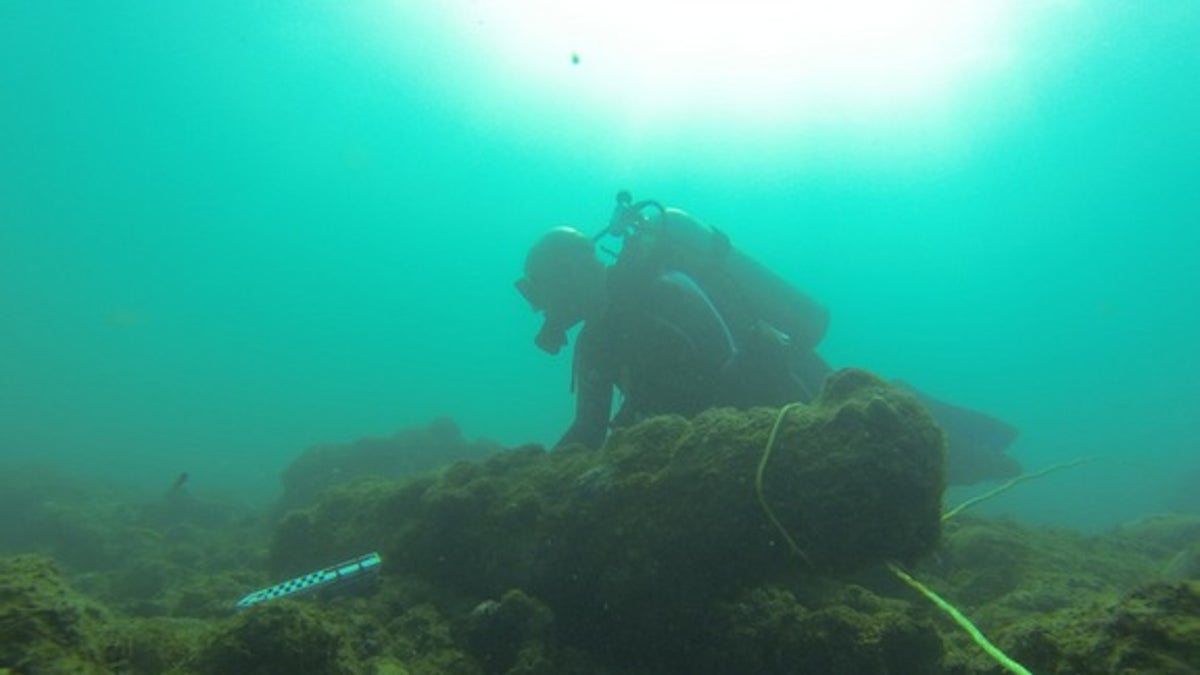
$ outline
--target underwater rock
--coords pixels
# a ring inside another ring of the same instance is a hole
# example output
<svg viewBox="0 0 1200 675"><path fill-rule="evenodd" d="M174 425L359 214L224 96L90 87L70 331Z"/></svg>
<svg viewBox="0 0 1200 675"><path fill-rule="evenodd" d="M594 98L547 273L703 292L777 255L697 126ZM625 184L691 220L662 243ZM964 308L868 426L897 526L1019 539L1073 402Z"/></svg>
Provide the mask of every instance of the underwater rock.
<svg viewBox="0 0 1200 675"><path fill-rule="evenodd" d="M1090 534L1063 529L1029 526L1005 519L961 515L946 523L937 553L924 561L917 571L923 580L966 614L1000 648L1035 673L1153 673L1196 672L1155 667L1116 667L1120 657L1105 654L1117 648L1113 621L1146 587L1147 582L1159 578L1169 549L1154 541L1172 541L1176 528L1160 520L1149 527ZM996 672L994 665L963 631L943 630L948 673ZM1182 629L1190 620L1183 611L1162 625L1169 626L1175 620ZM1158 638L1148 638L1137 650L1159 643Z"/></svg>
<svg viewBox="0 0 1200 675"><path fill-rule="evenodd" d="M398 478L429 470L463 459L481 459L502 450L499 445L485 440L467 441L453 420L441 418L424 427L400 430L390 437L368 437L346 444L325 444L310 448L294 460L285 471L282 478L284 490L278 506L283 511L311 504L322 491L332 486L368 476Z"/></svg>
<svg viewBox="0 0 1200 675"><path fill-rule="evenodd" d="M489 600L480 603L468 614L461 629L463 639L470 651L489 673L508 673L512 672L531 673L544 672L548 674L556 672L547 656L553 645L553 614L548 607L517 588L505 593L499 601Z"/></svg>
<svg viewBox="0 0 1200 675"><path fill-rule="evenodd" d="M1126 541L1136 542L1166 561L1161 564L1158 579L1165 581L1200 580L1200 514L1167 513L1150 516L1121 526L1114 530L1114 535Z"/></svg>
<svg viewBox="0 0 1200 675"><path fill-rule="evenodd" d="M535 447L506 452L480 463L460 462L440 472L399 485L377 482L332 491L317 507L291 514L277 530L271 554L277 573L321 566L373 546L412 570L467 587L484 598L569 572L582 578L612 576L614 565L633 578L703 569L708 580L744 579L806 564L792 558L756 499L755 475L777 410L762 408L748 411L712 410L690 421L674 416L657 417L614 434L602 451L569 450L547 453ZM846 572L888 560L911 560L932 549L939 536L944 459L941 435L917 401L864 371L846 370L831 376L824 394L811 406L801 406L786 415L763 475L763 497L818 571Z"/></svg>
<svg viewBox="0 0 1200 675"><path fill-rule="evenodd" d="M772 586L759 587L744 594L735 601L721 604L708 656L716 671L765 675L803 672L896 675L907 673L918 675L940 672L941 642L928 619L918 619L912 607L905 602L880 598L860 586L847 585L823 595L818 604L805 605L791 590Z"/></svg>
<svg viewBox="0 0 1200 675"><path fill-rule="evenodd" d="M284 600L254 607L228 621L215 631L203 648L197 664L199 672L220 675L239 673L262 675L350 675L356 672L348 641L336 625L309 605Z"/></svg>
<svg viewBox="0 0 1200 675"><path fill-rule="evenodd" d="M385 625L385 633L392 640L386 649L393 657L401 659L409 675L482 675L484 671L479 668L478 664L457 646L448 623L436 608L425 602L401 608Z"/></svg>
<svg viewBox="0 0 1200 675"><path fill-rule="evenodd" d="M1161 547L1166 550L1177 551L1195 542L1200 541L1200 514L1164 513L1145 517L1130 523L1126 523L1115 529L1115 533L1125 539L1137 540L1153 546Z"/></svg>
<svg viewBox="0 0 1200 675"><path fill-rule="evenodd" d="M1200 540L1176 553L1164 566L1161 575L1162 579L1168 581L1178 581L1193 580L1200 581Z"/></svg>
<svg viewBox="0 0 1200 675"><path fill-rule="evenodd" d="M418 576L445 592L480 602L518 587L553 611L558 640L629 653L660 652L665 659L696 658L695 639L705 631L705 614L715 601L769 580L811 578L813 574L844 574L890 560L911 561L930 551L938 540L944 475L944 438L918 401L864 371L846 370L832 375L818 400L787 412L763 472L762 497L803 550L804 559L792 553L757 501L756 475L778 409L712 410L690 421L678 416L656 417L614 434L603 450L566 449L550 453L534 446L502 453L482 462L462 462L401 484L376 482L342 486L324 494L317 506L290 514L278 527L269 558L281 577L375 549L383 553L385 578L393 569Z"/></svg>
<svg viewBox="0 0 1200 675"><path fill-rule="evenodd" d="M1031 615L1038 616L1125 594L1155 576L1155 570L1162 564L1152 550L1137 541L1111 534L1090 535L1059 528L1031 527L1010 520L961 515L946 523L936 555L926 560L917 572L955 604L966 611L986 632L1011 625Z"/></svg>
<svg viewBox="0 0 1200 675"><path fill-rule="evenodd" d="M52 556L60 564L73 569L94 569L108 567L120 561L121 551L113 544L107 524L124 516L119 497L110 486L69 474L49 465L35 464L24 466L5 466L0 472L0 520L0 555L35 551Z"/></svg>
<svg viewBox="0 0 1200 675"><path fill-rule="evenodd" d="M1142 588L1126 597L1112 612L1105 623L1106 629L1098 647L1090 654L1106 672L1195 673L1200 667L1200 582L1184 582L1177 584L1153 584Z"/></svg>
<svg viewBox="0 0 1200 675"><path fill-rule="evenodd" d="M128 675L158 675L164 673L193 673L185 666L193 661L198 645L202 643L210 628L207 622L195 619L159 618L149 619L130 619L120 622L110 640L106 652L112 672Z"/></svg>
<svg viewBox="0 0 1200 675"><path fill-rule="evenodd" d="M102 634L109 620L108 613L101 607L70 589L51 560L40 556L25 555L0 559L0 672L9 668L18 673L104 673L108 671Z"/></svg>
<svg viewBox="0 0 1200 675"><path fill-rule="evenodd" d="M1177 584L1156 583L1141 587L1117 602L1077 609L1043 618L1026 621L1014 628L1008 638L1016 647L1011 653L1034 672L1056 672L1061 675L1089 675L1093 673L1153 673L1157 675L1194 675L1200 668L1200 582L1184 582Z"/></svg>

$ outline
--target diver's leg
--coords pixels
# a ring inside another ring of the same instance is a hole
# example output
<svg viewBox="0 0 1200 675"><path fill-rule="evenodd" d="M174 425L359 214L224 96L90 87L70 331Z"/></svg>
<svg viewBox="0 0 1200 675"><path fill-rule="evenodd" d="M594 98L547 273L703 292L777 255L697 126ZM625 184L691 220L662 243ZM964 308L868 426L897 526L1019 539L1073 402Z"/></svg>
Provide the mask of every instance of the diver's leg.
<svg viewBox="0 0 1200 675"><path fill-rule="evenodd" d="M926 408L946 435L947 443L947 478L949 483L963 485L985 480L995 480L1013 477L1020 473L1021 467L1006 451L1016 439L1019 432L1016 428L1000 419L979 411L948 403L935 398L898 379L894 384L916 397Z"/></svg>

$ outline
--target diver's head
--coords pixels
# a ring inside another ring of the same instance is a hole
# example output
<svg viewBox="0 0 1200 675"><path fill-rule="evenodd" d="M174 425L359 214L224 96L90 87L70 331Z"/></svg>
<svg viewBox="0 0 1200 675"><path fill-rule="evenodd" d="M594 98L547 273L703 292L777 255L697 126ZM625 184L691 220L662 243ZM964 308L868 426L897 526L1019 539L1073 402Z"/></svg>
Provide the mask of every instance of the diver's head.
<svg viewBox="0 0 1200 675"><path fill-rule="evenodd" d="M566 342L566 331L581 321L593 318L602 311L605 304L605 267L597 257L591 239L571 227L557 227L546 233L533 245L526 258L523 277L516 282L517 289L536 310L544 314L545 321L535 340L538 347L551 354L556 354Z"/></svg>

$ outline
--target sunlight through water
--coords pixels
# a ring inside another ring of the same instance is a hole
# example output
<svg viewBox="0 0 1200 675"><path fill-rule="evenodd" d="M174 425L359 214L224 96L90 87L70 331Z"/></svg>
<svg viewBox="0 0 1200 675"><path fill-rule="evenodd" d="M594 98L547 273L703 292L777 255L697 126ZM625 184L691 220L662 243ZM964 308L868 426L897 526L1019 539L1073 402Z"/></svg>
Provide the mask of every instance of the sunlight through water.
<svg viewBox="0 0 1200 675"><path fill-rule="evenodd" d="M483 0L452 4L456 29L470 31L470 39L508 91L519 90L536 97L568 96L593 113L618 117L633 127L656 126L685 118L694 124L714 121L770 132L773 128L852 118L888 117L938 107L975 79L1005 68L1012 58L1016 3L989 0L967 1L937 0L820 2L760 0L683 4L678 2L609 0L496 2Z"/></svg>

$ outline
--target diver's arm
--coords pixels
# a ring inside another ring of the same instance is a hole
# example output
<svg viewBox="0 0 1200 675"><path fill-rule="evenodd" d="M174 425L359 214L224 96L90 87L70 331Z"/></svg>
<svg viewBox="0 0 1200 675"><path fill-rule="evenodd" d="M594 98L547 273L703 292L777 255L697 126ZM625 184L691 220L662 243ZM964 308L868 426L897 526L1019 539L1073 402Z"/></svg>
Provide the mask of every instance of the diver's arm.
<svg viewBox="0 0 1200 675"><path fill-rule="evenodd" d="M576 413L572 424L556 444L555 449L577 443L595 449L603 444L607 433L615 383L607 369L603 367L597 351L598 343L593 334L585 327L576 344L573 384L576 396Z"/></svg>
<svg viewBox="0 0 1200 675"><path fill-rule="evenodd" d="M599 448L603 443L607 433L612 397L612 384L597 377L589 377L589 373L582 373L576 385L576 414L572 424L554 447L560 448L570 444L579 443L593 449Z"/></svg>

